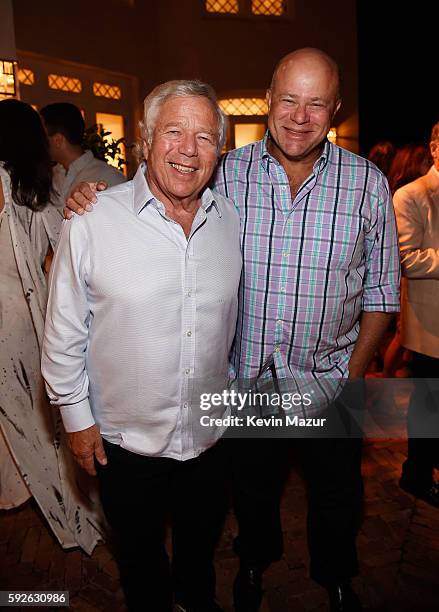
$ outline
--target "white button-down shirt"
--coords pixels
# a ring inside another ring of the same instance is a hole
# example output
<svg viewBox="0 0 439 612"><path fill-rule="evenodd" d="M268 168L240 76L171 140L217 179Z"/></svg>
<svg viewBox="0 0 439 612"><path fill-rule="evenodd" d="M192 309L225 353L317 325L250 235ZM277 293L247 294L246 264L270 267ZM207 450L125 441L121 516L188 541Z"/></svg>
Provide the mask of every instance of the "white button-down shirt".
<svg viewBox="0 0 439 612"><path fill-rule="evenodd" d="M60 407L65 428L68 432L83 430L96 422L104 438L133 452L151 456L163 456L184 460L194 457L215 443L222 433L222 427L200 427L199 392L217 391L227 384L228 356L235 330L241 262L239 239L239 218L232 202L206 188L187 240L180 225L167 217L164 206L150 192L141 166L133 180L99 194L93 212L64 223L52 266L42 358L42 369L52 403Z"/></svg>

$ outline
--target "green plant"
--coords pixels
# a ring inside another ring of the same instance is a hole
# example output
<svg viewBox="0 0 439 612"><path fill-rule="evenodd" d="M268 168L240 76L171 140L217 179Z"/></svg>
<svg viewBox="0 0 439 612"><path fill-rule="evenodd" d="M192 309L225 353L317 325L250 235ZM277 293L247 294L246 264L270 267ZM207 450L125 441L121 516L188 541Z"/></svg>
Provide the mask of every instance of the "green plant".
<svg viewBox="0 0 439 612"><path fill-rule="evenodd" d="M124 138L114 139L109 137L112 133L105 130L102 124L94 124L85 130L83 142L83 148L92 151L93 155L97 158L107 162L116 162L118 170L122 170L123 166L127 163L122 154L122 145L126 146Z"/></svg>

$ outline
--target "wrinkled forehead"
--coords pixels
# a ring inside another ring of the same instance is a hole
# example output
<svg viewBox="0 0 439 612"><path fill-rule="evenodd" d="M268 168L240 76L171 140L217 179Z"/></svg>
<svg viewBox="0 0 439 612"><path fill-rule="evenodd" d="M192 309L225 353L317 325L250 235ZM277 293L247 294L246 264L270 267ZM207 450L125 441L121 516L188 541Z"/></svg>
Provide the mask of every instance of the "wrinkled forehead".
<svg viewBox="0 0 439 612"><path fill-rule="evenodd" d="M158 120L167 122L170 117L180 118L184 120L203 120L205 123L212 122L216 124L217 119L213 103L207 97L201 96L170 96L163 101L159 109L159 115Z"/></svg>

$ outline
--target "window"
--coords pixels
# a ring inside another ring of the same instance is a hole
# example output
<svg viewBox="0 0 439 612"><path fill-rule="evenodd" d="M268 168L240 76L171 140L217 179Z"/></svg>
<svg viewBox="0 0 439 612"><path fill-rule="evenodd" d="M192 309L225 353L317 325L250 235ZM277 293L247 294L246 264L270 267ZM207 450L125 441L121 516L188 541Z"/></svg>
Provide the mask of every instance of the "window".
<svg viewBox="0 0 439 612"><path fill-rule="evenodd" d="M207 12L212 13L230 13L235 14L239 13L239 4L238 0L206 0L205 8Z"/></svg>
<svg viewBox="0 0 439 612"><path fill-rule="evenodd" d="M122 115L104 113L96 112L96 124L103 126L104 130L110 132L110 134L106 140L117 140L125 136L124 123L124 119ZM118 167L117 161L118 157L114 160L107 159L107 163L116 167ZM125 158L125 147L122 142L120 145L119 144L122 157ZM126 166L124 166L123 171L126 175Z"/></svg>
<svg viewBox="0 0 439 612"><path fill-rule="evenodd" d="M286 4L285 0L252 0L251 5L252 14L257 15L281 16L286 13Z"/></svg>
<svg viewBox="0 0 439 612"><path fill-rule="evenodd" d="M231 98L219 100L219 105L221 109L226 115L243 116L266 115L268 112L268 107L265 98Z"/></svg>
<svg viewBox="0 0 439 612"><path fill-rule="evenodd" d="M229 131L225 149L237 148L258 140L262 138L266 129L266 118L268 111L268 106L265 98L259 97L239 97L235 98L219 99L219 105L222 110L229 118Z"/></svg>
<svg viewBox="0 0 439 612"><path fill-rule="evenodd" d="M80 80L76 78L72 78L64 75L50 74L48 76L48 84L51 89L59 90L74 93L80 93L82 90L82 84Z"/></svg>
<svg viewBox="0 0 439 612"><path fill-rule="evenodd" d="M288 13L288 0L205 0L205 9L208 13L237 15L249 17L257 17L261 16L278 17L286 16Z"/></svg>
<svg viewBox="0 0 439 612"><path fill-rule="evenodd" d="M20 84L27 85L34 85L35 81L35 79L34 72L29 69L22 68L18 69L18 77Z"/></svg>
<svg viewBox="0 0 439 612"><path fill-rule="evenodd" d="M97 82L93 82L93 94L98 97L103 97L116 100L121 100L122 94L120 87L113 85Z"/></svg>
<svg viewBox="0 0 439 612"><path fill-rule="evenodd" d="M337 128L335 127L331 127L327 135L328 140L332 143L335 144L337 144Z"/></svg>
<svg viewBox="0 0 439 612"><path fill-rule="evenodd" d="M11 97L15 96L16 92L15 81L15 76L14 63L12 62L0 60L0 99L7 97Z"/></svg>
<svg viewBox="0 0 439 612"><path fill-rule="evenodd" d="M235 123L234 128L234 147L237 148L244 146L250 143L254 142L263 138L266 128L264 123Z"/></svg>

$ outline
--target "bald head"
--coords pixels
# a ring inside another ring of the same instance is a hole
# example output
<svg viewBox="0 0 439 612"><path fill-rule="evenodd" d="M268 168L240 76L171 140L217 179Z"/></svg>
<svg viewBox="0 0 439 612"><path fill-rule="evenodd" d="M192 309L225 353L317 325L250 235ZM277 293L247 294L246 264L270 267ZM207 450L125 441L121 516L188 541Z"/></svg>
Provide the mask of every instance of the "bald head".
<svg viewBox="0 0 439 612"><path fill-rule="evenodd" d="M282 163L290 165L297 162L312 164L322 150L333 119L340 106L338 69L336 64L325 52L311 48L305 48L293 52L284 57L276 67L267 97L269 109L268 124L270 135L269 151Z"/></svg>
<svg viewBox="0 0 439 612"><path fill-rule="evenodd" d="M277 78L281 75L283 75L296 66L302 67L311 71L324 72L328 75L328 79L333 87L333 94L338 101L340 98L340 86L339 71L337 63L327 54L321 50L311 47L307 47L293 51L282 58L275 67L270 87L270 91L275 87Z"/></svg>

